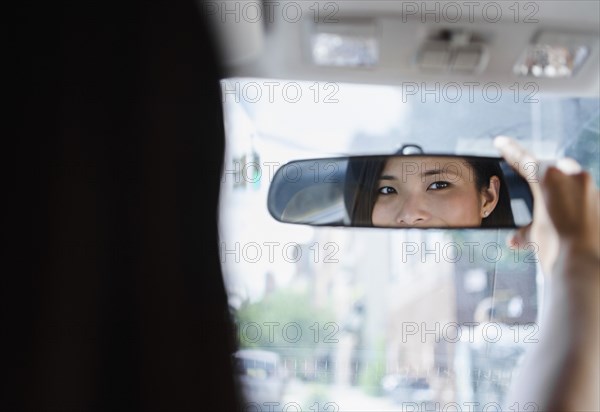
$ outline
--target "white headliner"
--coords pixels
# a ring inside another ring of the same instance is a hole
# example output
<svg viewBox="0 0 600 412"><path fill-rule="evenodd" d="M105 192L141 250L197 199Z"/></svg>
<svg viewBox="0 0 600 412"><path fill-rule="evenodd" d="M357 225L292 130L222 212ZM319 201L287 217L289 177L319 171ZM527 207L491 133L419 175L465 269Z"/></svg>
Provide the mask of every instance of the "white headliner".
<svg viewBox="0 0 600 412"><path fill-rule="evenodd" d="M310 31L314 24L315 1L271 1L272 18L264 16L257 21L249 21L243 14L243 8L250 3L257 5L257 1L225 2L203 2L202 6L212 16L218 31L229 77L257 77L285 79L349 82L369 84L401 85L406 82L432 83L445 81L462 82L497 82L506 88L518 82L521 87L527 82L535 81L543 95L600 96L600 56L599 52L600 20L600 2L595 0L581 1L552 1L520 2L519 23L514 23L515 15L510 7L516 3L512 1L445 1L428 2L384 1L345 1L318 2L322 17L331 14L336 22L328 23L341 25L359 18L372 22L376 28L380 44L380 63L373 69L320 67L313 64L307 51ZM582 69L572 79L541 79L520 77L512 73L512 66L525 47L540 30L591 34L591 53ZM424 39L432 32L444 28L463 28L486 38L490 59L485 69L477 75L443 74L426 74L413 67L412 59ZM454 23L445 19L441 11L452 2L466 11L473 7L472 17L465 12L461 21ZM502 19L496 23L485 22L481 11L489 3L500 4L503 11ZM287 3L294 3L291 10L302 7L302 19L296 23L284 18L283 9ZM228 3L229 10L238 10L241 17L236 22L233 14L225 15L218 13L224 3ZM436 24L434 15L422 16L426 6L431 11L435 6L434 2L438 4L440 19ZM536 22L523 22L529 13ZM417 12L410 15L405 11L417 8Z"/></svg>

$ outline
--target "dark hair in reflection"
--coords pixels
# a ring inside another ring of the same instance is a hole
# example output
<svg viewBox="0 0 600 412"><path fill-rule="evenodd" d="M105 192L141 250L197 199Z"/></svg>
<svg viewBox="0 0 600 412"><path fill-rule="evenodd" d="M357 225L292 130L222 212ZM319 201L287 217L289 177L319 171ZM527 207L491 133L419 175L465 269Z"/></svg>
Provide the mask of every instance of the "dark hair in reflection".
<svg viewBox="0 0 600 412"><path fill-rule="evenodd" d="M373 209L378 196L377 184L388 156L373 157L358 157L349 159L347 168L344 193L346 208L352 225L373 227L372 218ZM497 176L500 181L499 198L496 206L490 215L482 220L481 227L515 227L506 180L499 161L488 159L482 160L466 157L465 160L474 171L476 190L481 191L488 188L491 176ZM423 157L428 155L418 155Z"/></svg>
<svg viewBox="0 0 600 412"><path fill-rule="evenodd" d="M369 158L349 158L346 174L344 193L346 208L352 225L363 226L373 226L372 219L372 212L378 195L376 186L386 161L386 157L373 157Z"/></svg>

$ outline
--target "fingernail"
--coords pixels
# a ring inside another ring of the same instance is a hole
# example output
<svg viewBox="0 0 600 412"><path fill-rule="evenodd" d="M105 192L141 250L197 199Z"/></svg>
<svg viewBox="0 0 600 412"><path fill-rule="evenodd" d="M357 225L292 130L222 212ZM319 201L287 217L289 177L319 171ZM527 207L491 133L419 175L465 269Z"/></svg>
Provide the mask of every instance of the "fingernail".
<svg viewBox="0 0 600 412"><path fill-rule="evenodd" d="M564 173L567 174L576 174L581 172L582 168L578 162L571 158L562 158L557 160L556 167Z"/></svg>
<svg viewBox="0 0 600 412"><path fill-rule="evenodd" d="M493 143L496 148L500 148L510 144L511 140L512 139L506 136L498 136L494 139Z"/></svg>

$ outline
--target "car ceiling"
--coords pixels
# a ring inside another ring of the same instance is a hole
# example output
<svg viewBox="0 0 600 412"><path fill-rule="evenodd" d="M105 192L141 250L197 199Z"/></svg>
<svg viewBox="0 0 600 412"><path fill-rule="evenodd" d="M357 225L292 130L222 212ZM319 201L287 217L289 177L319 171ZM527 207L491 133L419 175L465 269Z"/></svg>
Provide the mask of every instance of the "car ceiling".
<svg viewBox="0 0 600 412"><path fill-rule="evenodd" d="M202 2L200 7L211 17L221 45L222 55L228 70L228 77L251 77L373 84L401 85L411 82L433 86L438 82L477 82L482 85L494 81L503 87L522 87L529 82L535 82L540 92L549 95L563 95L587 97L600 96L600 59L599 48L600 26L600 1L541 1L533 2L447 1L425 2L389 1L345 1L325 2L301 1L248 1L234 2L230 1ZM554 35L575 42L584 42L590 52L582 68L569 78L550 78L524 77L513 73L513 65L529 44L533 43L541 33ZM310 42L314 32L331 31L344 34L366 33L375 38L378 44L378 61L373 67L341 67L319 66L313 63ZM415 64L416 57L426 42L447 32L467 34L485 48L485 60L476 70L467 72L452 72L446 68L424 69ZM259 19L255 11L258 5L262 11ZM319 23L315 18L315 11L319 11ZM461 9L461 16L458 20L457 8ZM494 13L499 7L501 15Z"/></svg>

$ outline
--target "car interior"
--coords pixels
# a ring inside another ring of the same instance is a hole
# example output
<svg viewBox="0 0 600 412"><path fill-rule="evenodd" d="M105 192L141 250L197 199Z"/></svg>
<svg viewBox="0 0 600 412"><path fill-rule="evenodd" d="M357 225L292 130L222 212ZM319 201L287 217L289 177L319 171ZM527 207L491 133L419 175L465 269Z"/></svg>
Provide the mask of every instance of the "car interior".
<svg viewBox="0 0 600 412"><path fill-rule="evenodd" d="M597 410L599 373L593 356L596 321L584 310L564 313L550 283L535 240L510 248L506 239L536 221L535 183L564 157L573 157L598 187L600 180L600 4L596 1L380 1L194 0L186 2L72 2L20 3L9 31L9 63L14 63L17 85L15 129L6 152L5 238L8 242L2 279L4 392L0 400L1 411L500 411L547 410L534 398L509 396L514 383L555 396L593 387L594 402L582 397L585 408L554 406L555 410ZM556 375L548 367L565 341L577 343L564 365L585 365L584 373ZM536 159L514 163L496 147L498 135L512 137ZM539 320L556 306L558 315L545 325ZM565 326L549 339L544 334L553 323ZM526 356L540 348L541 362ZM591 296L587 282L578 296ZM598 262L599 250L592 250L592 264Z"/></svg>
<svg viewBox="0 0 600 412"><path fill-rule="evenodd" d="M455 166L471 159L502 160L492 141L498 135L513 136L543 164L570 155L600 183L600 62L599 57L600 3L589 1L471 2L343 1L293 1L203 2L202 9L211 20L228 74L221 81L226 147L221 184L219 219L221 263L239 350L266 350L278 356L278 379L244 376L247 410L402 411L447 410L537 410L535 403L504 405L508 388L520 369L525 352L539 342L539 316L544 306L545 282L534 242L517 251L505 244L511 230L530 224L533 206L528 182L538 176L533 165L518 176L513 165L502 164L501 194L508 190L511 221L486 224L486 216L468 224L447 214L468 209L466 196L453 205L441 197L456 174L448 173L445 181L420 179L430 197L417 220L384 221L386 207L409 188L398 181L377 186L378 196L366 220L355 219L359 195L374 158L382 169L406 177L435 166L446 171L444 160Z"/></svg>

